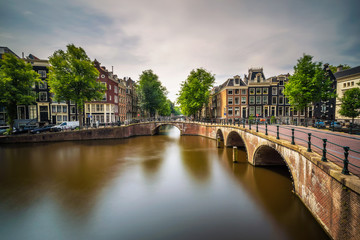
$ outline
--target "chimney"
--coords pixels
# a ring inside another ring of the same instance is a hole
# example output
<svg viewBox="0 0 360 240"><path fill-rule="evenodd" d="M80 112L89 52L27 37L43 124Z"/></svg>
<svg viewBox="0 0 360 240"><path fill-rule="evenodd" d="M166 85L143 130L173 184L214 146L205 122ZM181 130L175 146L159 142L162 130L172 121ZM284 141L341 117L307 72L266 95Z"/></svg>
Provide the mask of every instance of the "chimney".
<svg viewBox="0 0 360 240"><path fill-rule="evenodd" d="M113 72L113 65L112 67L112 74Z"/></svg>
<svg viewBox="0 0 360 240"><path fill-rule="evenodd" d="M337 67L337 72L342 71L343 67L344 66L340 65Z"/></svg>

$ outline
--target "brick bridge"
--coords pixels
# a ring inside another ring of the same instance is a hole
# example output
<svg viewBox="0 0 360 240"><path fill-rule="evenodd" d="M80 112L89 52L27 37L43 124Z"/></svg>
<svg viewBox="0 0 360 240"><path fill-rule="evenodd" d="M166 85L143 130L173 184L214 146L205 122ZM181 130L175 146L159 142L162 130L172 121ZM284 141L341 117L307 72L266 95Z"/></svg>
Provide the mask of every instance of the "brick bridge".
<svg viewBox="0 0 360 240"><path fill-rule="evenodd" d="M235 153L237 148L243 148L247 154L247 161L254 166L265 165L287 165L293 181L294 192L301 200L327 232L334 239L360 239L360 180L358 176L341 174L342 169L333 163L321 161L321 156L313 152L308 152L306 148L298 145L293 145L285 140L280 140L274 137L238 126L218 125L190 122L170 121L172 122L145 122L126 126L56 133L52 134L42 134L30 136L13 136L0 138L0 143L37 142L76 140L105 139L124 138L135 136L153 135L159 133L159 127L163 125L172 125L178 128L182 135L197 135L214 139L217 147L233 147Z"/></svg>
<svg viewBox="0 0 360 240"><path fill-rule="evenodd" d="M267 165L286 165L290 172L293 182L294 192L302 201L318 221L333 239L360 239L360 182L359 177L352 175L345 175L341 174L342 168L330 162L323 162L319 154L307 151L307 148L296 145L292 145L289 141L276 139L276 137L267 135L238 126L218 125L194 123L172 122L167 123L153 123L152 129L152 133L155 134L160 125L169 124L175 126L179 129L182 135L198 135L210 138L216 140L217 147L232 147L243 148L247 154L247 161L254 166Z"/></svg>

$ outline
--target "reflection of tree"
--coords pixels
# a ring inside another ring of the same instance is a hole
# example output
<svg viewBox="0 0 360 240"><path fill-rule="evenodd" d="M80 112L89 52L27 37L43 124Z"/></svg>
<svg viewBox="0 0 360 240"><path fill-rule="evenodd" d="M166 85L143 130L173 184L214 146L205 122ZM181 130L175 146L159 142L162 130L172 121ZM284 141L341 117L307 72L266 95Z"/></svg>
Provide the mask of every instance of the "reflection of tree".
<svg viewBox="0 0 360 240"><path fill-rule="evenodd" d="M27 207L32 204L40 197L54 194L55 198L61 203L63 207L69 208L71 213L84 214L89 211L98 193L107 182L112 178L115 173L119 174L119 169L115 172L113 168L119 168L118 163L119 158L122 154L122 141L104 141L88 142L67 142L42 145L27 145L14 147L12 146L3 147L0 152L4 157L0 163L1 174L0 175L0 202L4 202L11 203L15 207Z"/></svg>
<svg viewBox="0 0 360 240"><path fill-rule="evenodd" d="M211 172L211 169L208 156L208 150L210 147L214 147L212 141L208 139L204 138L199 139L199 137L189 136L182 136L180 146L181 144L181 157L185 168L192 177L196 180L203 183L209 180Z"/></svg>

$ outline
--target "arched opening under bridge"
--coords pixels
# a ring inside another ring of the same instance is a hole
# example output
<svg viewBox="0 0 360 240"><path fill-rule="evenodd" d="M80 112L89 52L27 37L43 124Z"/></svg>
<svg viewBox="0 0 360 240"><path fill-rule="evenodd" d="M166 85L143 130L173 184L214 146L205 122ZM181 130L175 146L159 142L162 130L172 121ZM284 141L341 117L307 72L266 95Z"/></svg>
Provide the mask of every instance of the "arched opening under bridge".
<svg viewBox="0 0 360 240"><path fill-rule="evenodd" d="M153 130L153 135L169 135L167 134L172 133L180 135L182 134L181 129L177 126L173 124L162 124L158 126Z"/></svg>

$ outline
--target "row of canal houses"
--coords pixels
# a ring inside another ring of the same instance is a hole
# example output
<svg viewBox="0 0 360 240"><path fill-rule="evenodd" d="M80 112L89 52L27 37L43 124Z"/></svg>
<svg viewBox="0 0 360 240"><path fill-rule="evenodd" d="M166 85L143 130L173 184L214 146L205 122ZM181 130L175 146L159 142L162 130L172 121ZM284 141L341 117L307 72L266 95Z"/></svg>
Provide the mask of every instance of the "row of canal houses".
<svg viewBox="0 0 360 240"><path fill-rule="evenodd" d="M212 89L209 105L202 110L202 117L210 119L225 120L233 123L252 116L258 119L269 119L274 116L278 122L304 124L306 117L313 122L320 119L329 121L340 120L349 120L339 114L340 103L339 99L334 98L327 101L313 103L312 106L301 111L297 111L292 108L284 94L284 88L289 79L289 73L267 78L266 79L262 68L250 68L247 75L245 74L243 79L238 75L227 80L222 84ZM332 73L327 64L325 64L324 69L332 81L332 89L341 97L346 90L356 86L360 81L360 66L343 71L340 66L336 73ZM360 119L355 120L360 123Z"/></svg>
<svg viewBox="0 0 360 240"><path fill-rule="evenodd" d="M84 119L86 124L96 124L94 123L105 124L122 122L136 118L138 113L137 96L135 89L135 82L129 77L120 78L111 71L102 66L100 62L95 59L94 65L99 72L98 81L105 85L107 89L101 101L94 101L85 103L84 110ZM33 91L35 91L37 96L36 102L30 105L17 105L17 121L18 125L33 124L43 125L50 124L58 124L65 121L74 121L78 120L78 116L77 107L74 102L56 102L53 97L46 80L48 73L49 61L45 59L40 59L32 54L26 57L22 57L24 60L32 65L34 71L38 72L44 83L33 85ZM6 111L4 107L0 105L0 125L6 125ZM7 47L0 47L0 59L3 53L10 53L18 56Z"/></svg>

